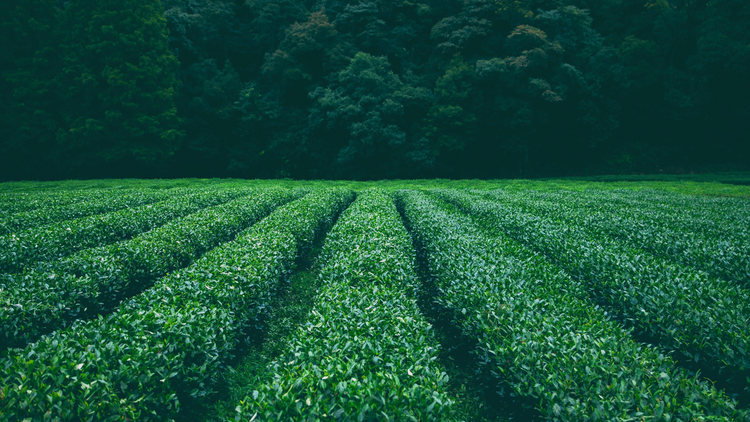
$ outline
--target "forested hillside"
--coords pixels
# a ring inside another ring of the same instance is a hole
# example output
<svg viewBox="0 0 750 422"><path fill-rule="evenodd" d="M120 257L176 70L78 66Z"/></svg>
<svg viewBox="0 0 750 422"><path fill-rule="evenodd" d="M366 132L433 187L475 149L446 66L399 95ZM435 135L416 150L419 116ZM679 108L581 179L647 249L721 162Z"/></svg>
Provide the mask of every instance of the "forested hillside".
<svg viewBox="0 0 750 422"><path fill-rule="evenodd" d="M506 177L701 170L707 168L734 168L750 161L750 2L741 0L162 0L7 0L0 5L0 179L24 178L181 176L333 178Z"/></svg>

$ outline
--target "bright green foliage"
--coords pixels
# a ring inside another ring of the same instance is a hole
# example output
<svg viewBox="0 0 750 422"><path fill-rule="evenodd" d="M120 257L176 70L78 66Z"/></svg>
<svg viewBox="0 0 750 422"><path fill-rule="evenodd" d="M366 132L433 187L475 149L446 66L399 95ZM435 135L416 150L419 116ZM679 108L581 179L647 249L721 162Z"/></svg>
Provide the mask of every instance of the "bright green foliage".
<svg viewBox="0 0 750 422"><path fill-rule="evenodd" d="M0 234L16 233L28 229L68 220L115 211L123 208L134 207L164 200L173 193L166 191L148 191L138 190L131 192L105 192L98 198L92 198L84 202L62 208L44 207L0 218Z"/></svg>
<svg viewBox="0 0 750 422"><path fill-rule="evenodd" d="M184 401L211 393L214 378L232 357L234 348L242 341L242 329L259 322L278 283L294 269L295 260L301 251L309 247L318 232L329 228L333 219L354 198L351 191L333 189L318 191L280 208L232 241L208 253L194 264L162 279L141 295L124 304L119 311L98 319L78 323L30 345L21 353L1 360L0 414L11 420L42 419L45 415L62 420L113 420L166 421L181 420L179 411ZM27 355L35 356L34 360L26 360Z"/></svg>
<svg viewBox="0 0 750 422"><path fill-rule="evenodd" d="M571 421L589 420L724 421L748 422L750 294L747 289L750 204L747 188L704 181L744 180L745 174L677 178L674 182L504 181L431 180L379 182L174 180L109 180L0 184L0 220L41 225L0 237L0 421L91 420L202 421L220 395L228 405L210 420L472 420L476 417ZM383 85L367 59L342 80L353 93L361 81L373 81L371 94ZM288 280L305 278L304 307L287 300ZM551 42L528 27L517 47L526 51ZM419 95L402 86L391 97L408 107ZM498 60L480 65L483 73L503 69ZM543 14L540 20L555 21L556 15Z"/></svg>
<svg viewBox="0 0 750 422"><path fill-rule="evenodd" d="M161 161L171 156L179 147L183 134L179 131L175 100L179 83L176 74L178 62L168 48L166 23L159 0L77 0L70 2L65 14L62 32L65 37L61 48L62 70L59 76L59 86L65 106L62 112L64 127L58 134L58 141L63 148L67 165L84 173L86 161L103 162L112 165L137 166L156 169Z"/></svg>
<svg viewBox="0 0 750 422"><path fill-rule="evenodd" d="M578 281L584 283L592 299L630 326L640 335L678 354L680 358L698 363L713 377L742 385L750 375L750 333L745 329L750 316L750 293L734 283L709 277L704 273L660 259L621 244L605 236L589 230L531 214L499 202L481 200L455 192L441 191L440 196L449 200L481 219L487 227L502 233L541 253Z"/></svg>
<svg viewBox="0 0 750 422"><path fill-rule="evenodd" d="M721 200L722 207L712 207L708 204L684 203L678 206L671 204L662 204L663 195L653 193L634 204L623 201L621 195L609 195L599 192L592 192L585 195L577 194L552 193L518 196L496 192L496 196L506 203L523 208L530 212L561 220L574 225L578 225L615 238L631 246L706 272L712 275L750 287L750 230L745 221L750 211L746 203L733 204L732 201ZM648 203L656 203L661 205L655 208ZM720 209L729 213L722 216Z"/></svg>
<svg viewBox="0 0 750 422"><path fill-rule="evenodd" d="M509 238L485 235L465 216L447 210L434 199L412 191L398 193L400 203L417 242L425 252L429 274L434 277L438 292L434 302L467 338L477 341L475 352L486 374L506 382L514 392L539 408L545 419L561 421L602 420L625 420L648 415L657 421L686 420L709 416L724 416L716 420L743 420L731 401L708 385L699 383L675 366L675 362L655 349L638 344L587 297L586 287Z"/></svg>
<svg viewBox="0 0 750 422"><path fill-rule="evenodd" d="M402 224L391 195L379 190L369 190L360 194L356 202L344 213L327 238L320 257L323 286L308 321L289 341L289 350L269 367L266 376L238 407L242 421L256 416L261 420L339 420L344 421L369 420L450 420L453 401L445 392L447 377L435 360L439 347L427 323L419 313L415 298L416 278L415 259L409 236Z"/></svg>
<svg viewBox="0 0 750 422"><path fill-rule="evenodd" d="M19 191L17 192L3 192L0 196L0 214L3 218L7 218L12 214L35 210L44 207L54 207L61 208L70 204L78 203L90 199L91 195L96 195L102 193L98 190L80 191L72 191L65 190L52 193L44 191L38 192Z"/></svg>
<svg viewBox="0 0 750 422"><path fill-rule="evenodd" d="M160 202L139 207L134 207L115 212L67 221L0 237L0 271L17 271L31 264L45 262L64 257L82 249L100 246L127 239L160 226L176 218L182 217L207 207L217 205L242 195L246 191L232 190L223 193L213 189L203 191L178 189L164 191L164 195L169 194L171 198Z"/></svg>
<svg viewBox="0 0 750 422"><path fill-rule="evenodd" d="M40 268L25 272L0 291L0 328L0 346L21 346L75 319L89 317L108 310L170 272L189 265L205 253L225 242L232 240L237 234L269 213L275 208L299 195L284 189L246 190L247 196L175 220L127 241L81 251L56 263L49 268Z"/></svg>
<svg viewBox="0 0 750 422"><path fill-rule="evenodd" d="M64 216L68 215L70 206L89 201L100 202L109 199L114 199L122 193L127 193L129 189L105 189L69 190L65 189L57 191L53 189L52 191L28 191L6 192L0 193L0 219L7 220L17 218L22 213L43 212L44 209L48 209L48 213L56 213ZM147 193L141 192L142 196Z"/></svg>

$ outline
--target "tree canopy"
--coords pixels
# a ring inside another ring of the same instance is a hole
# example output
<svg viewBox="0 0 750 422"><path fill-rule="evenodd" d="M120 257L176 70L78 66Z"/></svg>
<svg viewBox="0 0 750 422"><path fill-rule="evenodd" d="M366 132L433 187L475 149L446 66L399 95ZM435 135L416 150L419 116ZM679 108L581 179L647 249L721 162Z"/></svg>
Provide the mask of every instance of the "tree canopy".
<svg viewBox="0 0 750 422"><path fill-rule="evenodd" d="M750 78L750 3L742 0L460 0L210 0L10 0L0 3L0 177L7 179L128 176L278 177L367 179L429 177L527 177L600 173L680 171L745 167L750 163Z"/></svg>

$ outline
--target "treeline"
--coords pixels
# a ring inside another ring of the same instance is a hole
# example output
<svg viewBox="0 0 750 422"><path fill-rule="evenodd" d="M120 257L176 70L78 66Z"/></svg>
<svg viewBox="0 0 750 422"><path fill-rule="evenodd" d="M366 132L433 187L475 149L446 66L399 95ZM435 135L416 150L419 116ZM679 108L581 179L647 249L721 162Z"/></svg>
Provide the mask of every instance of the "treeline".
<svg viewBox="0 0 750 422"><path fill-rule="evenodd" d="M505 177L700 170L744 166L750 161L750 2L740 0L165 0L9 0L0 2L0 178L9 179L170 176L336 178Z"/></svg>

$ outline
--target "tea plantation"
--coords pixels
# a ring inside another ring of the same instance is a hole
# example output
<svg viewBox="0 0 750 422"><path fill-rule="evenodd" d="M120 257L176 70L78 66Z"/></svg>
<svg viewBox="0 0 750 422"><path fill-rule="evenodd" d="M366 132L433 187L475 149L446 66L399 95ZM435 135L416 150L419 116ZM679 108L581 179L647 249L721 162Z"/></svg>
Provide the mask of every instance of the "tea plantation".
<svg viewBox="0 0 750 422"><path fill-rule="evenodd" d="M750 421L750 187L684 180L642 182L542 181L484 181L336 182L195 180L114 180L0 184L0 421L684 421Z"/></svg>

